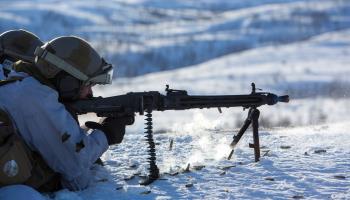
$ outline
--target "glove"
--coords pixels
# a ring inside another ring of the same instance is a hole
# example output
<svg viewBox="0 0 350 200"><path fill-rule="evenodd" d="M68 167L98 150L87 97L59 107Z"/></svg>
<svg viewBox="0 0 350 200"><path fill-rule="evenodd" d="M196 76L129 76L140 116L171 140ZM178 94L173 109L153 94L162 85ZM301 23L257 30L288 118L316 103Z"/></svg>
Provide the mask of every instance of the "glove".
<svg viewBox="0 0 350 200"><path fill-rule="evenodd" d="M124 137L125 133L125 126L128 125L132 125L134 122L134 116L123 116L121 117L108 117L103 120L101 124L95 122L89 121L85 123L85 126L92 129L98 129L104 132L105 135L107 139L109 145L117 144L121 143Z"/></svg>

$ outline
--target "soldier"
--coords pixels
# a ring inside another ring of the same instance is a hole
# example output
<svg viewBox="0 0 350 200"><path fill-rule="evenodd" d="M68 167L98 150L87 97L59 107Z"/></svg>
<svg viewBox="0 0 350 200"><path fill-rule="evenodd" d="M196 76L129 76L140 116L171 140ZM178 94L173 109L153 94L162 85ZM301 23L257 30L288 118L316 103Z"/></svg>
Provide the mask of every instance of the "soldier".
<svg viewBox="0 0 350 200"><path fill-rule="evenodd" d="M34 63L34 57L35 59L34 52L37 46L43 46L43 42L34 34L30 32L25 30L20 29L18 30L12 30L4 32L0 36L0 80L4 80L10 72L12 68L13 63L19 60L22 60L27 62Z"/></svg>
<svg viewBox="0 0 350 200"><path fill-rule="evenodd" d="M23 169L20 165L29 166L29 172L17 171L9 167L8 174L0 174L0 180L5 180L1 175L9 179L10 184L25 184L42 191L54 191L61 187L73 190L80 190L86 188L92 180L90 168L99 157L108 149L108 145L120 143L124 137L125 126L133 123L135 117L121 118L107 118L98 126L94 123L88 123L94 130L89 134L81 128L75 118L75 114L64 106L66 102L89 98L93 95L91 87L97 84L111 84L113 67L105 61L86 41L78 37L71 36L55 38L35 50L35 64L20 61L14 64L14 69L19 73L11 73L9 79L10 83L0 86L0 94L0 108L6 112L13 123L20 137L29 151L15 155L20 158L28 157L27 161L20 163L21 159L8 161L0 156L0 168L1 164L12 162L10 166L19 165L18 169ZM7 185L7 184L0 181L0 185Z"/></svg>

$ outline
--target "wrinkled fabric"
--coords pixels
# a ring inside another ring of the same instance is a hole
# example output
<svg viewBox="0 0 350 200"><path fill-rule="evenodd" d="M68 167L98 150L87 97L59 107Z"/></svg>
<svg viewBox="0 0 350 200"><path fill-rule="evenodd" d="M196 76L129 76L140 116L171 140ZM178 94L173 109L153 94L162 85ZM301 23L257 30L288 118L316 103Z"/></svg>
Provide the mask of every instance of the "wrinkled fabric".
<svg viewBox="0 0 350 200"><path fill-rule="evenodd" d="M32 77L28 76L22 80L0 87L0 107L9 112L22 137L31 149L40 153L49 166L55 171L62 175L62 184L67 188L73 190L78 190L83 189L88 186L92 176L89 169L93 164L108 148L107 140L103 132L98 130L92 131L89 135L81 128L62 104L58 102L58 93L54 90L40 83Z"/></svg>
<svg viewBox="0 0 350 200"><path fill-rule="evenodd" d="M37 191L34 189L28 186L24 185L12 185L8 186L0 188L0 200L46 200L46 198Z"/></svg>

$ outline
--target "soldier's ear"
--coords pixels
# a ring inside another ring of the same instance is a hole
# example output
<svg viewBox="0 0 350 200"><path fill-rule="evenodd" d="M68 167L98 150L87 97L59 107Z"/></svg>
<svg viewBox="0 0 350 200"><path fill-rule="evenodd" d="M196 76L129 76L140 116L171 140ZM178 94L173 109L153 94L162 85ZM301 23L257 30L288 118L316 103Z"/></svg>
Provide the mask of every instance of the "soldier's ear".
<svg viewBox="0 0 350 200"><path fill-rule="evenodd" d="M65 101L71 101L76 99L79 95L79 93L81 88L82 82L74 77L64 72L60 72L55 78L55 87L56 87L59 94L59 96L60 100Z"/></svg>

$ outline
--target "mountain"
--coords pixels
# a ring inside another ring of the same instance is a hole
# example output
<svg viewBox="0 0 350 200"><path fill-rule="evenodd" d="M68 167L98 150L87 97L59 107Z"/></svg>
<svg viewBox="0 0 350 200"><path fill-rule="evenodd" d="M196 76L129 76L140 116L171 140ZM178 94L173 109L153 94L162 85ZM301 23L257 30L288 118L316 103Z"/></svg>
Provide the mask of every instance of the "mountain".
<svg viewBox="0 0 350 200"><path fill-rule="evenodd" d="M347 0L306 0L284 1L280 0L248 1L175 0L170 3L159 0L131 0L127 1L93 0L88 3L82 0L72 1L39 0L33 1L22 1L2 0L0 4L0 31L17 28L25 28L35 33L46 41L61 35L78 35L88 40L111 62L118 68L117 76L135 76L157 71L161 71L194 65L210 60L217 57L258 47L276 45L306 40L313 36L328 32L350 28L350 5Z"/></svg>

